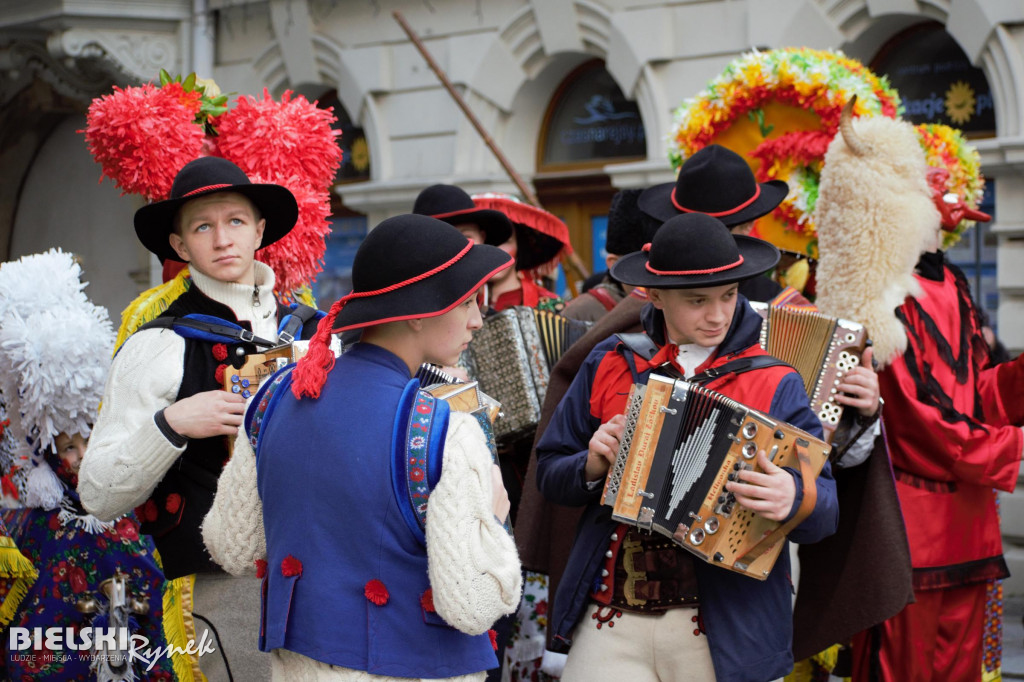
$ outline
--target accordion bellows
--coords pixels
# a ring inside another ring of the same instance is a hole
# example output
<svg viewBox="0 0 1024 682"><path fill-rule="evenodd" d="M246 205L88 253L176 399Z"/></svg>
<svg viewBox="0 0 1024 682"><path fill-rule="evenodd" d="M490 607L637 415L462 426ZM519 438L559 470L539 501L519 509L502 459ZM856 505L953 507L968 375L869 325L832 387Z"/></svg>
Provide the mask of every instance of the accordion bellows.
<svg viewBox="0 0 1024 682"><path fill-rule="evenodd" d="M636 383L629 398L624 433L616 459L606 481L602 502L612 508L612 519L665 535L704 561L762 580L767 578L784 545L785 535L812 512L816 499L816 480L829 456L830 446L820 439L711 390L688 382L653 374L646 385ZM800 470L804 496L796 515L783 525L740 506L724 485L741 470L760 471L755 455L763 449L775 465Z"/></svg>
<svg viewBox="0 0 1024 682"><path fill-rule="evenodd" d="M512 439L530 432L538 423L548 384L550 370L567 348L584 334L591 324L563 317L554 313L522 306L515 306L487 318L482 329L478 331L465 354L463 363L470 377L479 382L481 390L502 404L502 414L494 423L495 436L499 439Z"/></svg>
<svg viewBox="0 0 1024 682"><path fill-rule="evenodd" d="M751 306L764 318L760 338L760 346L771 355L794 367L801 376L813 411L822 423L826 442L831 442L843 412L843 406L835 400L839 385L846 373L859 366L861 357L867 342L867 329L860 323L833 317L811 310L797 308L769 306L763 303L751 302Z"/></svg>

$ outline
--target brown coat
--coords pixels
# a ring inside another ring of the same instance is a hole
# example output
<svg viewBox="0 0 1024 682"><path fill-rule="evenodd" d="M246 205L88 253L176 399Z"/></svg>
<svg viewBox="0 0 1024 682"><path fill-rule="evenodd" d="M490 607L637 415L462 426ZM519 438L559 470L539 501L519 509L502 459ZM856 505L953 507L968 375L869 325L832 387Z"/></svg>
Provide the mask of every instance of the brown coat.
<svg viewBox="0 0 1024 682"><path fill-rule="evenodd" d="M802 660L834 644L848 642L853 635L893 616L914 601L909 547L889 457L883 437L879 435L871 455L865 463L847 470L833 469L840 508L839 526L836 533L818 543L799 546L801 568L800 581L794 612L794 658Z"/></svg>
<svg viewBox="0 0 1024 682"><path fill-rule="evenodd" d="M550 595L554 595L568 558L576 532L576 526L583 509L556 505L546 500L537 488L536 475L537 458L535 450L531 452L516 524L515 533L523 567L529 570L548 574L550 578ZM615 333L641 331L640 312L647 300L631 295L625 297L562 356L552 370L537 430L537 440L542 434L559 402L564 395L587 355L594 346Z"/></svg>

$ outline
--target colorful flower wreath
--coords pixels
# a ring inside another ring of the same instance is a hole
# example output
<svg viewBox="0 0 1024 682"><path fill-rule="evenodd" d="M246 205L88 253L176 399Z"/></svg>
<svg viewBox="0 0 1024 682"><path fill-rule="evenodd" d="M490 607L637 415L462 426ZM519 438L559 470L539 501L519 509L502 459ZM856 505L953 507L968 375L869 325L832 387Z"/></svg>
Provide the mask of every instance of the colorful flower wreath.
<svg viewBox="0 0 1024 682"><path fill-rule="evenodd" d="M919 124L916 129L929 166L944 168L949 171L947 191L954 193L972 208L977 209L984 194L985 181L980 168L980 157L976 149L969 143L960 130L941 124ZM942 248L947 249L956 244L966 230L974 226L976 221L964 217L951 232L944 231Z"/></svg>
<svg viewBox="0 0 1024 682"><path fill-rule="evenodd" d="M91 102L84 131L91 154L102 167L102 177L110 178L124 193L137 194L152 202L167 199L177 171L194 158L207 155L224 157L242 168L253 182L277 183L293 192L299 207L298 223L286 237L257 252L257 259L274 268L278 297L288 300L293 292L309 285L321 270L330 213L329 190L342 159L336 137L341 133L330 127L336 119L331 109L320 109L303 97L286 91L279 102L272 99L265 88L262 97L238 96L232 109L213 81L204 81L191 74L183 80L161 72L159 85L120 88Z"/></svg>
<svg viewBox="0 0 1024 682"><path fill-rule="evenodd" d="M762 52L752 51L735 60L698 95L688 99L675 111L668 151L670 161L676 170L690 155L712 143L724 145L746 156L760 182L776 179L788 181L791 193L775 211L758 222L758 233L781 248L813 257L817 256L816 231L811 217L817 197L818 181L824 153L837 130L843 106L856 94L854 116L898 116L903 109L899 97L884 77L878 77L859 62L836 52L795 47Z"/></svg>

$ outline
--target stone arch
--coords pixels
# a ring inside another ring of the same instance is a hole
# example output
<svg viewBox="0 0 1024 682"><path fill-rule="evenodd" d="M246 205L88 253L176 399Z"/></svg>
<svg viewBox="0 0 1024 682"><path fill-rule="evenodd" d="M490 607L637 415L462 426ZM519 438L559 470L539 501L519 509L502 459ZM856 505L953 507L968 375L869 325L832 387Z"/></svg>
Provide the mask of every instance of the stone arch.
<svg viewBox="0 0 1024 682"><path fill-rule="evenodd" d="M352 70L346 62L345 53L332 39L322 35L314 35L312 41L316 78L316 82L324 86L324 90L332 88L336 90L339 98L350 117L361 125L366 135L371 156L371 166L374 175L387 177L390 170L390 155L384 153L387 143L387 137L382 127L379 113ZM280 46L275 42L266 47L253 61L253 67L259 82L263 82L271 93L279 94L288 89L293 89L301 85L308 87L309 83L299 84L290 82Z"/></svg>
<svg viewBox="0 0 1024 682"><path fill-rule="evenodd" d="M566 76L580 64L595 57L604 59L612 76L625 94L636 101L647 130L660 129L657 89L647 86L647 72L627 41L615 28L612 15L606 8L588 0L579 0L563 5L535 0L508 17L495 33L493 41L467 84L469 91L465 97L476 112L482 111L472 103L491 103L492 110L480 117L493 136L500 147L502 139L537 140L551 96ZM460 123L457 146L457 159L476 159L476 153L483 144L469 122ZM536 148L504 149L513 166L523 173L536 170ZM648 135L648 156L659 153L652 145L658 136ZM485 165L500 172L499 163ZM615 64L611 63L610 56L616 56Z"/></svg>

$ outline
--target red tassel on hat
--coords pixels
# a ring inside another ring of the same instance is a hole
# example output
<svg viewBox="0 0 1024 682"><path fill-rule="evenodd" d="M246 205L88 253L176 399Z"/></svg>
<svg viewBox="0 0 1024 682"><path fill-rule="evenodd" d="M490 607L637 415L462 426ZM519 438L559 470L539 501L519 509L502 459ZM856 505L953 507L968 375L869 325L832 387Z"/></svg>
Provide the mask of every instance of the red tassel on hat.
<svg viewBox="0 0 1024 682"><path fill-rule="evenodd" d="M385 585L379 579L374 579L367 582L364 589L364 593L367 599L378 606L382 606L388 602L389 598L389 594Z"/></svg>
<svg viewBox="0 0 1024 682"><path fill-rule="evenodd" d="M292 373L292 381L291 390L296 399L301 399L304 395L317 399L326 380L327 374L334 366L335 358L329 344L330 334L339 313L344 305L345 299L343 298L335 302L326 316L318 322L317 330L310 341L307 354L299 360Z"/></svg>

